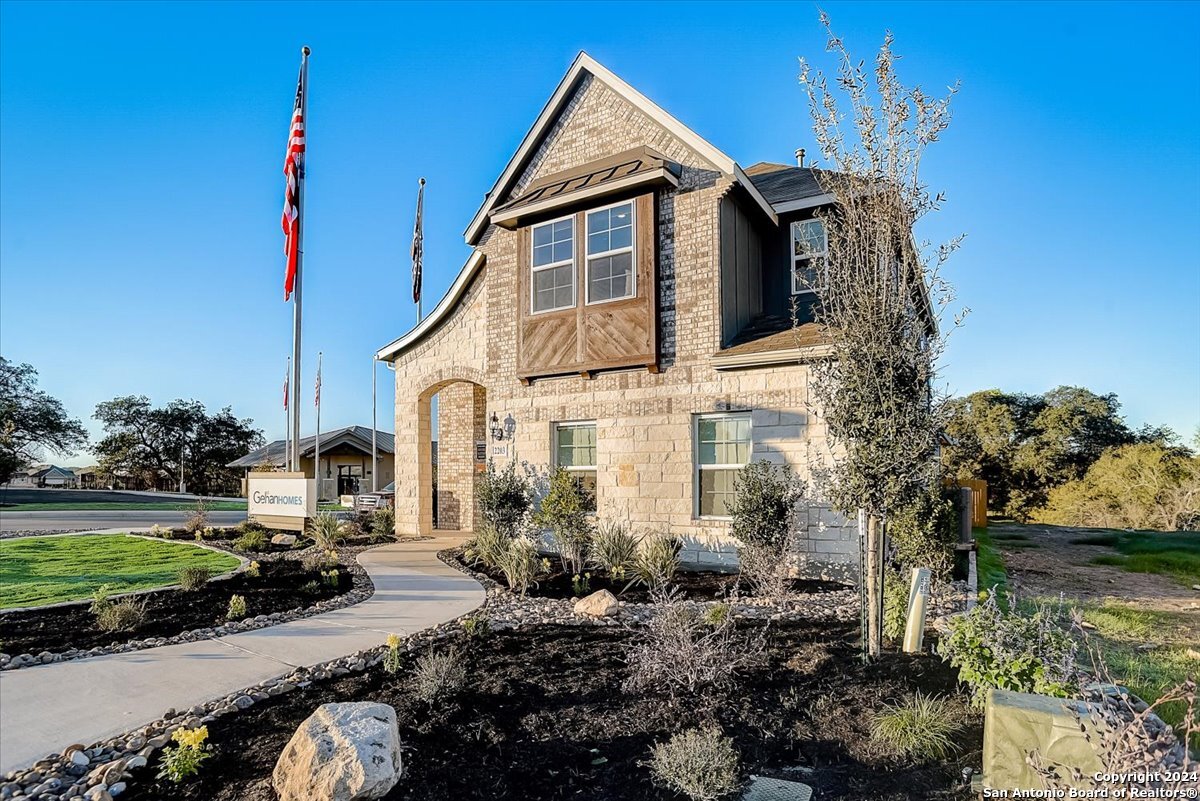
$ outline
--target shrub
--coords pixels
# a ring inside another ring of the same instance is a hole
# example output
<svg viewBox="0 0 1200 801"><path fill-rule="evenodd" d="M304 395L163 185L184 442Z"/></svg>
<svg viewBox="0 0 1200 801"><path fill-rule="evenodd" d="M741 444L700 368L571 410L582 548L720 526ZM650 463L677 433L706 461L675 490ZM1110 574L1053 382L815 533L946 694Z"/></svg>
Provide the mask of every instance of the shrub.
<svg viewBox="0 0 1200 801"><path fill-rule="evenodd" d="M318 547L322 550L332 550L344 537L341 523L334 513L328 512L319 512L309 523L308 533Z"/></svg>
<svg viewBox="0 0 1200 801"><path fill-rule="evenodd" d="M633 578L629 585L642 584L653 591L661 589L671 582L680 564L679 555L682 545L678 540L668 536L650 536L642 539L631 567Z"/></svg>
<svg viewBox="0 0 1200 801"><path fill-rule="evenodd" d="M145 603L137 601L132 596L114 602L104 601L99 608L93 603L92 610L96 616L97 626L105 632L128 631L135 629L143 623L146 617Z"/></svg>
<svg viewBox="0 0 1200 801"><path fill-rule="evenodd" d="M541 563L536 550L528 540L522 538L510 542L501 556L497 566L503 574L509 588L523 596L530 585L535 583L535 579L538 574Z"/></svg>
<svg viewBox="0 0 1200 801"><path fill-rule="evenodd" d="M719 729L693 729L674 735L665 743L656 744L653 748L649 765L650 771L657 782L696 801L718 801L732 796L740 787L739 759L731 739L723 735Z"/></svg>
<svg viewBox="0 0 1200 801"><path fill-rule="evenodd" d="M747 464L735 477L733 498L729 505L729 512L732 518L731 533L741 544L738 550L740 574L755 595L768 598L781 598L788 589L787 556L793 542L796 526L796 506L805 495L806 485L790 468L763 460Z"/></svg>
<svg viewBox="0 0 1200 801"><path fill-rule="evenodd" d="M369 531L374 540L383 540L393 538L395 534L396 523L394 510L390 507L383 506L376 509L370 514Z"/></svg>
<svg viewBox="0 0 1200 801"><path fill-rule="evenodd" d="M744 635L736 631L731 615L712 623L692 605L682 601L678 591L669 591L656 596L658 611L627 651L626 661L631 671L625 686L631 690L665 687L673 697L678 694L695 695L706 688L725 689L732 685L736 675L761 663L766 643L761 632Z"/></svg>
<svg viewBox="0 0 1200 801"><path fill-rule="evenodd" d="M628 523L617 521L600 521L592 540L589 555L589 563L594 567L606 570L613 578L622 579L635 560L638 548L637 541L632 534Z"/></svg>
<svg viewBox="0 0 1200 801"><path fill-rule="evenodd" d="M300 587L300 591L305 594L314 595L319 594L321 590L321 584L316 580L311 580Z"/></svg>
<svg viewBox="0 0 1200 801"><path fill-rule="evenodd" d="M948 634L939 641L937 652L959 670L959 679L971 688L974 706L982 708L988 688L994 688L1066 697L1073 694L1078 676L1074 660L1079 646L1064 626L1062 610L1046 605L1034 605L1017 611L1015 600L1010 600L1010 609L1002 609L994 593L988 593L987 597L966 614L951 618Z"/></svg>
<svg viewBox="0 0 1200 801"><path fill-rule="evenodd" d="M483 522L479 527L472 539L467 542L464 547L464 558L472 565L482 564L487 567L498 569L503 558L513 539L491 523Z"/></svg>
<svg viewBox="0 0 1200 801"><path fill-rule="evenodd" d="M166 526L162 526L158 524L153 524L149 532L151 536L157 537L168 540L173 539L174 535L173 528Z"/></svg>
<svg viewBox="0 0 1200 801"><path fill-rule="evenodd" d="M207 726L202 726L195 729L177 729L172 736L172 740L177 743L177 747L168 746L164 748L160 760L159 779L167 779L177 784L189 777L198 773L200 764L211 755L205 741L208 737Z"/></svg>
<svg viewBox="0 0 1200 801"><path fill-rule="evenodd" d="M102 584L93 591L91 604L89 610L93 615L97 615L104 608L110 604L109 598L111 594L111 587L107 584Z"/></svg>
<svg viewBox="0 0 1200 801"><path fill-rule="evenodd" d="M806 484L787 467L763 460L745 465L736 475L734 483L735 493L728 510L732 520L730 534L744 544L776 549L785 548L789 545L795 526L796 507L805 494Z"/></svg>
<svg viewBox="0 0 1200 801"><path fill-rule="evenodd" d="M230 599L228 609L226 615L226 619L232 621L244 618L247 614L247 609L244 597L240 595L234 594Z"/></svg>
<svg viewBox="0 0 1200 801"><path fill-rule="evenodd" d="M909 594L910 589L902 573L893 569L886 569L884 576L884 607L883 630L884 636L893 641L898 641L903 638L907 622Z"/></svg>
<svg viewBox="0 0 1200 801"><path fill-rule="evenodd" d="M707 608L704 614L703 619L707 625L715 627L725 625L730 616L730 606L725 603L717 603Z"/></svg>
<svg viewBox="0 0 1200 801"><path fill-rule="evenodd" d="M399 670L400 662L400 649L402 641L400 636L394 633L388 635L386 642L386 648L382 665L385 672L389 674L394 674Z"/></svg>
<svg viewBox="0 0 1200 801"><path fill-rule="evenodd" d="M464 618L460 621L465 635L470 639L481 639L489 633L490 629L490 621L487 615L483 613L480 613Z"/></svg>
<svg viewBox="0 0 1200 801"><path fill-rule="evenodd" d="M919 692L899 703L886 705L875 717L872 729L872 739L883 745L890 751L901 756L923 760L943 760L954 750L954 736L961 727L957 710L953 703L938 696L927 696Z"/></svg>
<svg viewBox="0 0 1200 801"><path fill-rule="evenodd" d="M586 572L582 574L575 574L572 578L572 591L575 597L582 597L591 593L590 584L591 572Z"/></svg>
<svg viewBox="0 0 1200 801"><path fill-rule="evenodd" d="M239 534L244 534L253 531L266 532L265 526L264 526L256 520L248 519L243 521L236 526L235 529Z"/></svg>
<svg viewBox="0 0 1200 801"><path fill-rule="evenodd" d="M518 474L516 462L511 460L502 470L496 470L494 463L489 460L485 473L481 475L476 487L476 500L483 520L501 534L509 538L515 537L521 528L532 506L533 492L527 477Z"/></svg>
<svg viewBox="0 0 1200 801"><path fill-rule="evenodd" d="M304 572L313 573L319 572L323 573L329 569L338 566L339 562L336 551L332 550L327 550L323 551L314 549L305 553L301 560L301 565Z"/></svg>
<svg viewBox="0 0 1200 801"><path fill-rule="evenodd" d="M930 567L932 578L937 581L950 581L954 558L953 554L959 535L959 511L958 488L933 486L920 493L910 502L889 516L887 534L895 550L895 559L903 569Z"/></svg>
<svg viewBox="0 0 1200 801"><path fill-rule="evenodd" d="M537 525L549 529L565 571L571 574L580 573L587 557L592 534L592 523L589 512L590 503L587 492L575 476L562 467L556 467L550 479L549 491L533 519Z"/></svg>
<svg viewBox="0 0 1200 801"><path fill-rule="evenodd" d="M247 529L234 542L234 547L239 550L246 551L261 551L265 548L267 540L265 531L261 529Z"/></svg>
<svg viewBox="0 0 1200 801"><path fill-rule="evenodd" d="M416 660L411 681L415 697L428 703L432 703L440 698L457 693L465 683L466 670L456 649L450 648L445 650L425 653Z"/></svg>
<svg viewBox="0 0 1200 801"><path fill-rule="evenodd" d="M178 582L184 591L195 591L203 588L213 576L212 571L205 567L185 567L178 571Z"/></svg>
<svg viewBox="0 0 1200 801"><path fill-rule="evenodd" d="M256 561L251 561L247 566L244 572L248 578L259 578L261 574L260 564Z"/></svg>
<svg viewBox="0 0 1200 801"><path fill-rule="evenodd" d="M215 538L216 530L211 526L206 526L195 531L194 536L197 541L211 540L211 539Z"/></svg>
<svg viewBox="0 0 1200 801"><path fill-rule="evenodd" d="M208 526L208 515L207 508L203 501L197 501L195 509L188 517L183 525L183 528L185 532L194 536L199 539L203 530Z"/></svg>
<svg viewBox="0 0 1200 801"><path fill-rule="evenodd" d="M340 582L340 572L335 568L333 569L321 571L322 581L330 587L337 588Z"/></svg>

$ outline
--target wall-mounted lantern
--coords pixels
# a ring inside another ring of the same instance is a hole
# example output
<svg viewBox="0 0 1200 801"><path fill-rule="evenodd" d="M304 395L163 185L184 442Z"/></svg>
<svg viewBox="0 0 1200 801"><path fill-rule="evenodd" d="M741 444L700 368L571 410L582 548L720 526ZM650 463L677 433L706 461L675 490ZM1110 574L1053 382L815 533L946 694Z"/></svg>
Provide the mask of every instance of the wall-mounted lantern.
<svg viewBox="0 0 1200 801"><path fill-rule="evenodd" d="M505 435L505 430L498 417L497 413L493 412L490 421L490 431L493 438L497 441L502 441Z"/></svg>

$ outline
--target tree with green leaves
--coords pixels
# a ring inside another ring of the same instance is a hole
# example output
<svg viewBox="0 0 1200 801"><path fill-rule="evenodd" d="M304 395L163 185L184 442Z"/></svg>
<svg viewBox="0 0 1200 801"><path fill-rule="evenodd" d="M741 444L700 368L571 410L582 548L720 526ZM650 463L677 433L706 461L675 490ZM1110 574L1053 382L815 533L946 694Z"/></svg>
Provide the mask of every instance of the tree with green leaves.
<svg viewBox="0 0 1200 801"><path fill-rule="evenodd" d="M933 248L914 240L913 226L940 207L942 197L929 192L918 171L926 148L941 137L950 122L950 100L956 89L940 99L899 81L889 32L871 67L852 57L823 12L820 18L828 33L827 48L837 59L836 75L831 79L803 64L801 75L821 156L833 168L813 171L835 203L817 213L827 233L827 257L803 287L814 295L816 323L826 329L830 357L813 365L811 385L817 416L825 423L833 450L826 491L835 509L853 518L860 509L866 514L864 582L866 590L864 640L868 654L879 655L882 645L884 522L892 511L905 507L934 482L937 466L935 456L943 424L931 390L944 337L938 322L954 297L941 269L961 240L957 239Z"/></svg>
<svg viewBox="0 0 1200 801"><path fill-rule="evenodd" d="M253 426L253 420L235 418L229 406L210 416L199 401L175 400L163 407L155 408L146 396L124 396L98 404L94 416L104 426L105 436L94 449L103 472L123 477L135 486L153 487L162 476L176 487L183 479L188 490L201 494L215 494L236 490L241 473L224 465L263 445L263 433Z"/></svg>
<svg viewBox="0 0 1200 801"><path fill-rule="evenodd" d="M68 416L61 402L38 388L36 370L29 364L16 364L0 355L0 483L7 483L16 472L37 459L47 450L64 455L71 454L86 445L88 437L82 423Z"/></svg>

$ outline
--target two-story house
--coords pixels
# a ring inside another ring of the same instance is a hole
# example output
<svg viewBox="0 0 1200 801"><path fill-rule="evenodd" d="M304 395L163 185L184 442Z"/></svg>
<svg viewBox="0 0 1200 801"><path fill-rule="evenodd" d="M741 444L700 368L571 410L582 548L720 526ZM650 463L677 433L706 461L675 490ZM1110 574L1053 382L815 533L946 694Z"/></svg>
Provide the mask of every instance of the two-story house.
<svg viewBox="0 0 1200 801"><path fill-rule="evenodd" d="M474 484L487 459L565 466L594 490L599 514L683 538L686 558L705 565L735 560L726 510L738 469L753 459L789 463L804 477L829 454L822 424L811 414L808 360L824 351L802 277L824 253L826 235L813 210L830 202L810 168L764 163L744 168L586 54L578 55L465 231L473 252L446 295L420 324L376 353L395 369L396 521L400 534L429 533L434 522L431 398L438 395L438 519L441 527L469 530L474 526ZM848 575L860 552L855 527L828 509L812 509L799 560L815 573Z"/></svg>

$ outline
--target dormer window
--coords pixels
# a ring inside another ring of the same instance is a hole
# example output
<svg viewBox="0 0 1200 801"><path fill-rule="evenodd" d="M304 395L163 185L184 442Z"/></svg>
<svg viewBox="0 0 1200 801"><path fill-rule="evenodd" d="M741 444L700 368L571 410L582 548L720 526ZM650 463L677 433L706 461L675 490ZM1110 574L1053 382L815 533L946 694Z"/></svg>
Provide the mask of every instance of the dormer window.
<svg viewBox="0 0 1200 801"><path fill-rule="evenodd" d="M575 307L574 217L567 217L534 226L532 230L532 293L531 306L533 314Z"/></svg>
<svg viewBox="0 0 1200 801"><path fill-rule="evenodd" d="M632 200L587 213L587 303L592 304L632 297L636 296L634 253L634 208Z"/></svg>
<svg viewBox="0 0 1200 801"><path fill-rule="evenodd" d="M817 283L822 260L828 255L828 242L825 226L820 219L811 219L791 223L792 255L792 294L811 294Z"/></svg>

